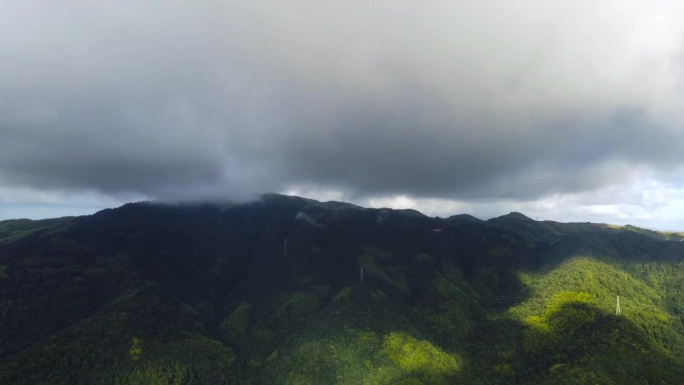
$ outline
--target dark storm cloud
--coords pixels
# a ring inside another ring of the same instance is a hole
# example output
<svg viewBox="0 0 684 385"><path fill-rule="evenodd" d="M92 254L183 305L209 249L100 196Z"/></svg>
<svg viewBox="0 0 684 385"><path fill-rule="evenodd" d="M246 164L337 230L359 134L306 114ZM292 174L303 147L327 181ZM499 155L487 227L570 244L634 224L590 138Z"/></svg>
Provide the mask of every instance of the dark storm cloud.
<svg viewBox="0 0 684 385"><path fill-rule="evenodd" d="M12 1L0 22L0 185L51 189L95 190L110 195L131 193L164 199L241 196L302 186L336 189L358 197L390 194L465 199L502 197L528 199L555 193L584 191L623 181L632 167L640 166L663 172L682 169L682 85L680 8L663 3L629 2L579 2L569 6L529 0L512 6L495 0L468 4L381 2L122 2L109 6L67 1Z"/></svg>

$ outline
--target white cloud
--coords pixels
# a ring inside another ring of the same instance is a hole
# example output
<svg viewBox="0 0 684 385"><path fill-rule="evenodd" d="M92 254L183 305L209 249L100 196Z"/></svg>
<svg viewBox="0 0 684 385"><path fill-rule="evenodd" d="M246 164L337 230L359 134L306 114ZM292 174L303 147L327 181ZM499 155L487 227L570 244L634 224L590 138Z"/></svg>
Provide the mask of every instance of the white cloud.
<svg viewBox="0 0 684 385"><path fill-rule="evenodd" d="M466 200L410 197L405 195L378 196L356 200L347 199L342 191L308 189L304 190L291 190L286 193L293 195L302 195L322 201L334 200L351 202L364 207L403 209L415 209L429 216L447 217L458 214L469 214L485 220L515 211L520 212L533 219L566 222L591 222L621 225L630 224L665 231L684 231L684 178L678 179L678 183L664 182L662 176L643 170L635 171L622 183L610 185L596 190L574 193L556 194L532 200L495 199L479 200Z"/></svg>

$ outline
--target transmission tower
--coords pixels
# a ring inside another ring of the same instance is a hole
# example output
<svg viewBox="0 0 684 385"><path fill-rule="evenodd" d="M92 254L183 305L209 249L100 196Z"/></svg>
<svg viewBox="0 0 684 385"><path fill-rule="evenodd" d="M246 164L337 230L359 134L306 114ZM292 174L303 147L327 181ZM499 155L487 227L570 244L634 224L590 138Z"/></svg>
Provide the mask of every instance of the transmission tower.
<svg viewBox="0 0 684 385"><path fill-rule="evenodd" d="M620 315L621 314L620 301L620 296L618 291L617 298L616 315Z"/></svg>

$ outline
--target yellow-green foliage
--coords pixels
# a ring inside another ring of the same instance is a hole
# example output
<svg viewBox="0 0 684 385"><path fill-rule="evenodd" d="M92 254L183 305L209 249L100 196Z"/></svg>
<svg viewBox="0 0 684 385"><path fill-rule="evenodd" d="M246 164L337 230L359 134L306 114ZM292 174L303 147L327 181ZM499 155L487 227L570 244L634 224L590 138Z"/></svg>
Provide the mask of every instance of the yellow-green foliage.
<svg viewBox="0 0 684 385"><path fill-rule="evenodd" d="M391 285L392 284L392 280L380 266L376 263L389 257L390 253L375 248L365 247L362 252L358 257L359 266L364 268L365 275L368 277L373 277L381 280Z"/></svg>
<svg viewBox="0 0 684 385"><path fill-rule="evenodd" d="M196 335L191 337L171 343L165 349L165 357L173 359L196 366L206 366L214 371L228 370L235 361L237 357L231 348L218 341L200 335Z"/></svg>
<svg viewBox="0 0 684 385"><path fill-rule="evenodd" d="M322 302L320 297L316 293L295 291L297 292L289 292L280 294L276 299L276 306L275 313L278 317L278 318L290 320L302 318L313 312L320 307Z"/></svg>
<svg viewBox="0 0 684 385"><path fill-rule="evenodd" d="M270 329L266 328L258 328L254 330L253 335L256 341L253 342L260 343L268 343L272 340L273 336L273 332Z"/></svg>
<svg viewBox="0 0 684 385"><path fill-rule="evenodd" d="M530 326L535 327L539 327L544 329L548 329L549 323L552 322L553 318L559 311L567 309L570 305L583 304L594 304L595 302L591 295L585 292L578 292L564 291L554 295L547 305L546 308L542 314L538 316L529 316L525 318L525 323ZM578 321L588 321L583 318L579 318Z"/></svg>
<svg viewBox="0 0 684 385"><path fill-rule="evenodd" d="M381 290L375 290L370 293L371 300L372 299L377 302L383 302L387 300L388 296Z"/></svg>
<svg viewBox="0 0 684 385"><path fill-rule="evenodd" d="M487 255L491 257L507 258L512 256L513 252L509 246L502 246L496 247L491 249L487 251ZM515 243L515 239L510 235L506 234L501 237L510 243Z"/></svg>
<svg viewBox="0 0 684 385"><path fill-rule="evenodd" d="M348 300L351 293L351 289L350 287L346 287L342 289L339 292L333 296L332 300L335 302L342 302Z"/></svg>
<svg viewBox="0 0 684 385"><path fill-rule="evenodd" d="M581 327L591 322L596 318L597 314L593 307L586 305L594 305L595 301L591 295L585 292L578 292L564 291L554 295L547 305L545 310L539 315L533 315L529 316L524 319L525 324L530 328L526 336L526 348L529 350L536 350L553 343L560 343L563 338L571 338L572 333Z"/></svg>
<svg viewBox="0 0 684 385"><path fill-rule="evenodd" d="M184 315L192 317L197 317L199 314L197 310L193 307L190 305L186 303L181 303L179 306L179 312Z"/></svg>
<svg viewBox="0 0 684 385"><path fill-rule="evenodd" d="M116 384L185 384L194 383L225 384L232 383L232 367L237 358L234 352L228 347L219 342L202 336L197 335L185 339L167 343L162 343L151 341L147 342L145 356L141 359L139 353L133 371L126 373L119 373L112 381ZM134 337L133 345L140 347L141 341Z"/></svg>
<svg viewBox="0 0 684 385"><path fill-rule="evenodd" d="M432 284L436 291L443 299L447 299L458 298L468 296L463 290L453 283L441 275L437 275L437 277L433 279Z"/></svg>
<svg viewBox="0 0 684 385"><path fill-rule="evenodd" d="M562 378L583 378L582 383L607 383L605 376L615 375L617 368L621 371L619 383L626 383L625 378L633 376L646 368L633 365L644 365L644 358L660 356L658 363L668 356L680 357L684 349L684 340L677 330L676 317L667 312L677 304L668 294L681 283L681 275L677 270L676 265L653 261L619 260L607 262L589 257L574 257L563 262L544 273L525 272L518 275L528 288L529 299L510 309L509 314L526 325L523 337L523 345L527 353L532 354L549 375L545 383L563 383ZM587 366L596 361L596 367L610 367L611 372L594 381L587 373L596 373L594 369L581 373L576 371ZM621 316L615 317L616 295L620 293ZM654 383L641 379L633 383ZM626 375L632 368L636 368L632 374ZM635 363L623 365L631 360Z"/></svg>
<svg viewBox="0 0 684 385"><path fill-rule="evenodd" d="M403 333L390 333L382 337L370 330L361 330L345 329L342 334L330 338L312 339L305 339L285 354L273 354L267 361L268 371L278 376L265 382L273 382L291 384L382 385L408 384L415 385L439 385L451 382L459 367L456 358L425 340L420 340Z"/></svg>
<svg viewBox="0 0 684 385"><path fill-rule="evenodd" d="M595 300L591 297L589 293L583 292L564 291L553 295L552 299L547 305L544 315L547 319L559 311L564 307L570 304L594 304Z"/></svg>
<svg viewBox="0 0 684 385"><path fill-rule="evenodd" d="M388 252L375 248L365 247L359 255L358 260L359 266L364 268L365 276L369 279L373 279L378 280L397 289L406 294L411 293L406 278L401 266L392 260L392 254ZM384 268L380 266L381 264L385 266Z"/></svg>
<svg viewBox="0 0 684 385"><path fill-rule="evenodd" d="M419 253L415 258L415 262L420 263L422 263L430 261L432 258L429 254L425 253Z"/></svg>
<svg viewBox="0 0 684 385"><path fill-rule="evenodd" d="M331 294L333 290L332 286L328 285L311 285L309 288L313 294L314 294L321 300L327 299Z"/></svg>
<svg viewBox="0 0 684 385"><path fill-rule="evenodd" d="M142 353L142 348L141 341L140 339L136 337L132 337L132 341L130 351L129 349L129 354L132 360L135 361L140 360L140 357Z"/></svg>
<svg viewBox="0 0 684 385"><path fill-rule="evenodd" d="M4 280L9 278L9 276L6 272L6 266L0 265L0 280Z"/></svg>
<svg viewBox="0 0 684 385"><path fill-rule="evenodd" d="M661 309L663 307L662 296L645 281L634 277L626 271L613 265L586 257L577 257L566 261L553 270L545 274L536 275L530 274L521 274L521 278L529 285L532 295L530 299L511 309L511 314L521 320L530 315L541 313L552 296L564 290L588 293L594 301L594 305L608 314L615 314L616 294L620 291L622 315L636 321L646 318L655 318L668 319L668 314Z"/></svg>
<svg viewBox="0 0 684 385"><path fill-rule="evenodd" d="M152 362L146 362L141 365L131 372L125 373L119 373L111 379L114 385L144 384L147 385L180 385L187 384L192 375L189 368L178 363L160 364Z"/></svg>
<svg viewBox="0 0 684 385"><path fill-rule="evenodd" d="M450 263L443 263L441 274L450 281L455 283L458 282L464 282L466 279L462 271Z"/></svg>
<svg viewBox="0 0 684 385"><path fill-rule="evenodd" d="M515 375L515 371L510 363L499 363L494 365L494 371L503 377L512 377Z"/></svg>
<svg viewBox="0 0 684 385"><path fill-rule="evenodd" d="M383 345L383 352L396 364L403 370L410 372L420 372L432 375L443 375L455 373L459 367L455 358L432 344L428 341L424 340L419 340L403 333L393 332L384 338Z"/></svg>
<svg viewBox="0 0 684 385"><path fill-rule="evenodd" d="M228 339L232 339L245 332L248 326L251 307L247 302L241 302L237 307L219 326L219 331L221 335Z"/></svg>
<svg viewBox="0 0 684 385"><path fill-rule="evenodd" d="M435 290L444 301L437 307L429 309L425 314L425 318L429 321L431 328L450 340L452 344L462 341L463 337L472 329L472 315L470 312L470 296L454 283L441 275L437 275L437 277L433 279L432 284Z"/></svg>

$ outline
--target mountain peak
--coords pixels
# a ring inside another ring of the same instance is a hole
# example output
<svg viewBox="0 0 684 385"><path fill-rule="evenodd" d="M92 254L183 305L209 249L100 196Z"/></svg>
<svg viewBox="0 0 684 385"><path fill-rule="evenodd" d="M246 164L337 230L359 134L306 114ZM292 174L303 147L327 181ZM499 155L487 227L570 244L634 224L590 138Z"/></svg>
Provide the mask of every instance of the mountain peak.
<svg viewBox="0 0 684 385"><path fill-rule="evenodd" d="M534 220L530 218L519 212L511 212L508 214L504 215L498 218L514 219L517 220L530 221L534 221Z"/></svg>
<svg viewBox="0 0 684 385"><path fill-rule="evenodd" d="M468 223L479 223L483 222L483 221L471 215L467 214L457 214L459 215L454 215L447 218L447 220L451 221L453 223L457 223L461 224Z"/></svg>

